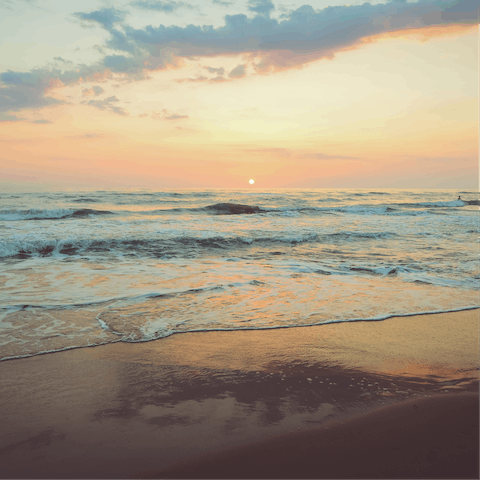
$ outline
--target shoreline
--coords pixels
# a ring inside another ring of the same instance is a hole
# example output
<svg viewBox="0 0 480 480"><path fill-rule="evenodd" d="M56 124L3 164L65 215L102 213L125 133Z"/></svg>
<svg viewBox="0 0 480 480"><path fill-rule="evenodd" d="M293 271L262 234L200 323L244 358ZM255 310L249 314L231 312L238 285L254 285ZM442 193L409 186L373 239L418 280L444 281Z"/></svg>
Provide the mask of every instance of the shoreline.
<svg viewBox="0 0 480 480"><path fill-rule="evenodd" d="M260 331L265 331L287 329L304 328L321 327L327 325L331 325L344 323L373 322L381 322L393 319L428 316L431 315L441 315L462 312L466 312L478 310L480 313L480 306L470 306L449 310L410 313L404 314L394 314L385 316L353 319L347 320L337 320L327 321L323 323L311 324L289 325L282 325L270 327L256 327L234 328L230 329L224 328L205 330L206 329L196 330L180 331L174 332L167 336L150 339L142 341L129 342L125 342L121 340L90 345L69 346L58 350L48 350L30 354L0 358L0 362L29 358L37 356L58 353L76 349L91 348L100 347L120 343L132 344L133 343L145 343L159 341L178 335L185 334L227 332ZM108 331L102 324L101 328Z"/></svg>
<svg viewBox="0 0 480 480"><path fill-rule="evenodd" d="M451 313L392 318L375 322L346 322L301 328L187 333L144 343L116 343L90 348L82 348L2 362L0 407L5 416L4 429L0 436L1 478L127 478L139 472L161 472L173 464L228 448L237 448L296 432L312 435L332 422L347 424L394 405L404 406L413 399L420 401L449 401L453 411L461 411L461 399L465 395L478 402L479 363L478 340L479 309ZM443 419L432 420L429 430L439 428ZM462 437L455 436L454 445L462 445ZM292 466L297 461L289 456Z"/></svg>

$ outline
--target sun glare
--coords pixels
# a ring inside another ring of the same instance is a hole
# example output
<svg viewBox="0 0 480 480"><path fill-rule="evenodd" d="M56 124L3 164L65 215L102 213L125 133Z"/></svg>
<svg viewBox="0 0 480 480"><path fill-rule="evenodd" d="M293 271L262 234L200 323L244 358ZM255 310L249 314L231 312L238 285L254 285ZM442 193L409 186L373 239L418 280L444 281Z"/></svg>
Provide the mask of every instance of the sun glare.
<svg viewBox="0 0 480 480"><path fill-rule="evenodd" d="M249 182L252 186L255 182L253 179L250 179Z"/></svg>

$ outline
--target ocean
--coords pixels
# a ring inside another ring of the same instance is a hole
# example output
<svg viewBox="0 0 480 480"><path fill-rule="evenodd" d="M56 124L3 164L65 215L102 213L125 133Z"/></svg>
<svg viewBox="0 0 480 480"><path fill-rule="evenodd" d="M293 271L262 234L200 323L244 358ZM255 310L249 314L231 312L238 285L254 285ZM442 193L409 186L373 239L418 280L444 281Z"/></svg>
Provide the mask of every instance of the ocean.
<svg viewBox="0 0 480 480"><path fill-rule="evenodd" d="M0 192L0 359L4 360L75 348L118 342L144 342L183 332L223 330L285 328L339 322L374 321L423 313L454 311L479 307L479 192L446 190L293 189L251 190L218 189L139 190Z"/></svg>

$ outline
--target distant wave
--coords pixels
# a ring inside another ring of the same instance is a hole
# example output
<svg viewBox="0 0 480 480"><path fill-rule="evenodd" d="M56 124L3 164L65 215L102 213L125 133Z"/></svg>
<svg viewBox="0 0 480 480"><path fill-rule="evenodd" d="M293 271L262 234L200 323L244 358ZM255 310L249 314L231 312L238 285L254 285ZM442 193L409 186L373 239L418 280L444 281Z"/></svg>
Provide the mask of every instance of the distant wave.
<svg viewBox="0 0 480 480"><path fill-rule="evenodd" d="M388 192L379 192L371 191L373 192L361 193L351 193L352 196L362 196L379 195L390 195L390 193Z"/></svg>
<svg viewBox="0 0 480 480"><path fill-rule="evenodd" d="M363 204L357 204L340 206L322 207L303 206L274 207L268 208L256 206L230 203L221 203L209 206L189 208L181 207L139 211L133 213L143 215L157 215L180 214L186 213L197 214L230 215L257 214L263 214L289 216L296 216L300 214L319 214L328 215L345 213L349 214L368 215L385 215L408 216L429 215L430 213L424 208L427 207L431 208L435 205L405 204L375 205ZM446 205L449 206L465 206L461 201L458 205L454 201L455 205Z"/></svg>
<svg viewBox="0 0 480 480"><path fill-rule="evenodd" d="M151 211L137 212L135 213L147 214L145 215L158 214L183 213L187 212L194 213L207 213L217 215L232 215L251 214L264 213L270 211L256 206L232 203L220 203L203 207L183 208L175 208L159 209Z"/></svg>
<svg viewBox="0 0 480 480"><path fill-rule="evenodd" d="M224 215L245 214L252 214L264 212L267 210L261 209L257 206L244 205L240 204L230 203L220 203L206 207L205 206L205 210L212 211L218 214Z"/></svg>
<svg viewBox="0 0 480 480"><path fill-rule="evenodd" d="M396 236L396 234L388 232L363 232L353 231L321 235L315 232L299 234L292 233L284 235L255 237L249 236L223 236L216 234L206 237L179 236L166 238L117 239L91 240L84 239L74 240L70 239L66 240L53 239L49 240L29 240L7 241L0 245L0 258L12 257L22 259L30 258L34 256L104 254L109 252L123 254L159 257L168 256L183 256L202 249L221 250L233 250L254 245L262 245L266 247L272 247L276 245L294 245L310 243L338 244L339 242L343 244L353 241L372 241L384 239Z"/></svg>
<svg viewBox="0 0 480 480"><path fill-rule="evenodd" d="M458 200L445 201L437 202L430 202L408 203L403 203L397 204L400 206L414 208L421 208L426 207L433 208L438 207L436 208L447 207L460 207L464 206L465 201L456 199Z"/></svg>
<svg viewBox="0 0 480 480"><path fill-rule="evenodd" d="M100 200L95 198L89 197L80 197L72 200L72 202L81 203L96 203L100 202Z"/></svg>
<svg viewBox="0 0 480 480"><path fill-rule="evenodd" d="M143 215L147 216L156 215L172 215L189 213L193 214L222 215L239 215L262 214L292 216L315 214L340 214L344 213L362 215L384 215L405 216L430 215L430 209L450 207L462 207L466 205L480 205L479 200L456 200L445 202L400 203L386 204L358 204L331 206L299 206L265 207L253 205L234 203L219 203L202 207L179 207L150 210L123 211L124 214ZM115 215L110 211L106 210L88 209L64 208L60 209L50 209L0 210L0 221L50 220L72 218L85 218L98 215ZM76 197L73 202L91 203L98 201L92 197Z"/></svg>
<svg viewBox="0 0 480 480"><path fill-rule="evenodd" d="M18 210L13 209L9 210L0 210L0 221L14 221L37 220L44 220L63 219L71 217L74 218L84 218L93 215L112 215L112 212L108 211L89 209L80 209L76 210L72 209L38 209Z"/></svg>

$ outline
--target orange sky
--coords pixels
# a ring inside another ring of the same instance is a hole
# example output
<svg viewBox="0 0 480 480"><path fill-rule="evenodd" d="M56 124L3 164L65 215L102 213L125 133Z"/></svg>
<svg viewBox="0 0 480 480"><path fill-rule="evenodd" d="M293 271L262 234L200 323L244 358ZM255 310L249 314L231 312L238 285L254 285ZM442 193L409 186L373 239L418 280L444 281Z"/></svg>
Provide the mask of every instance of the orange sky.
<svg viewBox="0 0 480 480"><path fill-rule="evenodd" d="M344 40L329 33L314 45L279 38L300 21L312 26L311 37L322 31L326 9L297 10L311 16L296 21L296 9L275 18L276 8L266 0L251 0L245 20L245 44L235 50L225 38L221 18L215 31L223 33L219 41L215 36L202 41L203 30L194 30L187 46L168 43L151 47L148 27L133 27L135 14L123 15L113 8L73 14L85 24L77 29L85 35L104 29L113 38L120 33L136 42L128 55L112 48L113 39L103 38L103 61L92 57L90 65L69 60L64 50L52 58L65 65L63 69L48 63L52 48L45 50L45 67L9 64L1 70L0 98L7 98L0 112L0 182L83 187L145 186L150 187L248 187L248 179L255 178L254 188L295 187L322 187L475 188L478 184L479 119L478 114L478 25L470 21L422 25L426 14L436 14L435 9L405 23L406 12L391 11L393 4L358 4L348 20L360 22L365 5L378 16L361 27L372 25L381 32ZM260 20L265 25L273 23L279 31L276 37L258 40L253 29ZM185 33L190 31L179 12L174 20ZM157 31L156 35L176 35L174 27ZM403 28L394 29L401 19ZM349 13L348 6L337 6ZM388 12L377 10L386 5ZM144 66L156 62L153 68Z"/></svg>

